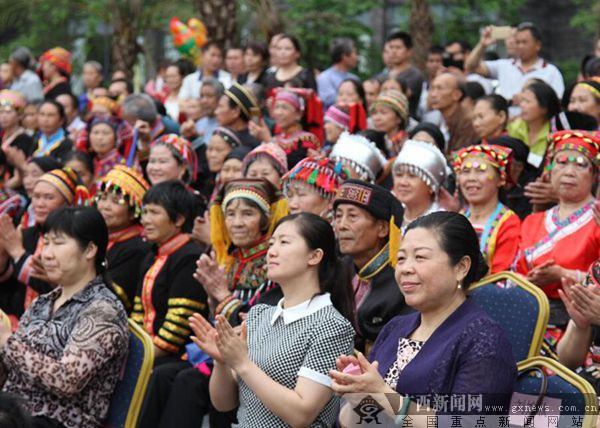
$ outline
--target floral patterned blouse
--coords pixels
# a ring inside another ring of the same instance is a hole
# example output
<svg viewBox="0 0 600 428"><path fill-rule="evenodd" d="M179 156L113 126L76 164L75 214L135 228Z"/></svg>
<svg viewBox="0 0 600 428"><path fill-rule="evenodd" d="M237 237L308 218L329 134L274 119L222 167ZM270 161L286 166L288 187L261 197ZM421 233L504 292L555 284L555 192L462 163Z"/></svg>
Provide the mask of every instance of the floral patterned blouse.
<svg viewBox="0 0 600 428"><path fill-rule="evenodd" d="M19 327L0 351L0 384L4 383L2 390L20 396L32 416L44 416L55 420L67 427L101 427L107 414L111 397L126 360L128 341L127 315L118 298L104 284L101 277L97 277L82 290L74 295L53 313L53 304L62 293L62 286L36 299L20 319Z"/></svg>

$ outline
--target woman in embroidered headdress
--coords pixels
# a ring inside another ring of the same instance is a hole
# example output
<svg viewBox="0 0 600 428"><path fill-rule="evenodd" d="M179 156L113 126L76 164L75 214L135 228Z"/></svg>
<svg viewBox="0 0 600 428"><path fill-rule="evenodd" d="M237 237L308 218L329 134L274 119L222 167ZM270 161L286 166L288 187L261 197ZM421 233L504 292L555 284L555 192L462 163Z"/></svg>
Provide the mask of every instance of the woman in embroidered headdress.
<svg viewBox="0 0 600 428"><path fill-rule="evenodd" d="M301 161L283 177L283 192L288 202L290 214L295 214L303 212L308 212L323 217L331 222L333 218L332 205L333 199L342 183L349 178L349 171L342 166L341 162L335 162L326 158L322 159L306 158Z"/></svg>
<svg viewBox="0 0 600 428"><path fill-rule="evenodd" d="M38 179L45 173L62 167L61 163L52 157L46 156L36 158L32 158L28 159L24 170L22 182L28 202L28 203L24 210L20 215L20 219L19 223L22 228L27 228L35 225L35 214L33 210L33 205L31 202L33 193L33 189Z"/></svg>
<svg viewBox="0 0 600 428"><path fill-rule="evenodd" d="M237 324L238 312L266 285L266 272L265 257L268 247L268 240L277 221L287 214L287 203L278 190L270 182L261 178L256 179L244 178L230 181L223 186L210 210L211 234L211 242L215 251L214 259L204 254L199 261L196 277L202 284L215 305L214 314L221 314ZM219 265L225 270L220 275L216 275Z"/></svg>
<svg viewBox="0 0 600 428"><path fill-rule="evenodd" d="M82 205L87 203L89 194L74 171L68 168L51 170L40 177L33 188L32 203L36 223L33 227L17 230L14 226L11 218L7 215L0 215L0 269L3 273L0 277L0 282L6 281L10 279L18 281L24 290L18 310L14 315L19 316L31 303L38 295L52 290L53 286L48 279L45 271L40 262L40 254L43 247L41 228L49 214L57 209L66 205Z"/></svg>
<svg viewBox="0 0 600 428"><path fill-rule="evenodd" d="M302 159L308 156L317 155L321 148L323 136L323 117L322 106L314 91L288 88L275 90L271 112L278 132L273 137L268 128L264 123L257 125L251 122L250 131L255 137L264 142L274 141L286 152L288 169L292 167Z"/></svg>
<svg viewBox="0 0 600 428"><path fill-rule="evenodd" d="M90 117L88 120L88 126L79 132L77 140L75 144L77 150L84 151L90 150L89 133L90 129L90 125L94 120L99 118L112 121L116 127L116 146L120 153L125 157L130 153L131 146L133 142L133 130L130 124L126 121L120 118L120 104L111 98L104 96L99 96L91 99L88 104L88 110L90 113Z"/></svg>
<svg viewBox="0 0 600 428"><path fill-rule="evenodd" d="M71 53L62 47L55 47L43 53L39 59L40 71L44 85L43 92L46 100L54 100L58 95L71 93L69 80L72 69L71 62Z"/></svg>
<svg viewBox="0 0 600 428"><path fill-rule="evenodd" d="M281 178L288 172L286 152L280 146L274 143L263 143L245 156L243 164L243 176L249 178L263 178L269 181L277 189L281 189Z"/></svg>
<svg viewBox="0 0 600 428"><path fill-rule="evenodd" d="M54 156L58 161L63 161L64 157L72 150L73 144L67 135L64 128L66 117L64 107L54 100L48 100L39 105L37 117L39 132L37 139L34 144L32 157L47 156Z"/></svg>
<svg viewBox="0 0 600 428"><path fill-rule="evenodd" d="M98 182L95 199L96 205L106 222L109 234L109 238L106 257L108 272L113 283L113 287L129 313L132 309L136 290L139 279L139 266L146 255L150 250L149 245L145 243L141 236L143 228L140 224L143 197L150 186L139 172L123 165L117 165Z"/></svg>
<svg viewBox="0 0 600 428"><path fill-rule="evenodd" d="M463 213L470 221L478 235L480 242L480 249L485 258L492 273L508 270L512 264L517 253L520 233L520 219L516 214L502 203L500 195L507 180L511 180L510 171L511 150L501 146L483 144L462 148L455 157L454 165L460 190L468 206Z"/></svg>
<svg viewBox="0 0 600 428"><path fill-rule="evenodd" d="M189 141L175 134L167 134L153 141L151 145L149 158L146 168L146 173L151 184L155 185L167 180L179 180L188 185L195 180L198 167L196 155Z"/></svg>
<svg viewBox="0 0 600 428"><path fill-rule="evenodd" d="M322 151L327 154L330 152L331 148L337 141L343 132L347 132L351 134L357 133L367 127L366 114L362 103L355 103L348 105L334 105L330 106L325 114L324 120L325 144Z"/></svg>
<svg viewBox="0 0 600 428"><path fill-rule="evenodd" d="M591 264L600 257L600 229L593 219L592 208L594 201L592 187L596 180L599 164L600 139L584 131L567 131L553 133L549 139L550 179L559 199L558 204L546 211L532 214L524 219L521 229L520 252L516 271L526 275L530 281L542 288L550 300L550 325L564 328L569 318L557 292L561 287L561 277L569 277L580 283Z"/></svg>
<svg viewBox="0 0 600 428"><path fill-rule="evenodd" d="M88 126L89 134L89 139L90 149L93 154L94 172L94 179L97 180L102 178L115 166L119 164L125 164L125 159L118 150L118 136L117 132L118 124L113 118L94 117Z"/></svg>
<svg viewBox="0 0 600 428"><path fill-rule="evenodd" d="M386 133L386 148L388 157L394 157L400 152L403 142L407 138L407 134L405 130L408 124L409 114L408 100L400 91L390 90L380 94L371 105L370 110L370 115L375 129Z"/></svg>
<svg viewBox="0 0 600 428"><path fill-rule="evenodd" d="M521 222L519 216L502 203L500 194L507 180L511 179L510 172L511 150L505 147L485 144L466 147L459 151L454 160L454 166L460 190L468 206L462 213L469 219L479 238L479 246L490 268L490 273L495 273L509 269L517 253Z"/></svg>
<svg viewBox="0 0 600 428"><path fill-rule="evenodd" d="M393 170L393 186L392 193L404 205L404 216L402 230L404 231L410 222L421 216L437 211L443 210L438 203L439 192L448 175L447 166L445 157L437 147L431 144L415 140L407 140L404 144L394 163Z"/></svg>
<svg viewBox="0 0 600 428"><path fill-rule="evenodd" d="M157 359L154 364L159 364L177 359L182 355L190 334L187 317L196 312L208 313L207 297L205 292L196 282L192 276L195 269L195 263L204 248L190 240L190 234L195 213L195 199L181 181L170 180L154 185L144 194L141 221L147 241L154 245L140 265L141 276L134 300L132 319L142 326L152 338Z"/></svg>

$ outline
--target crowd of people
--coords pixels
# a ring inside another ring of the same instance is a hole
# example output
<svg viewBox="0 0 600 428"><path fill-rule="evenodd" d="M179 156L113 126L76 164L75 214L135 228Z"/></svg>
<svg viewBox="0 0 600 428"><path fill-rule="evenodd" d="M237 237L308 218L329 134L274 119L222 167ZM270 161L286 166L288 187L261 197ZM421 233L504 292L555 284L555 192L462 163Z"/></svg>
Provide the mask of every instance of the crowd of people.
<svg viewBox="0 0 600 428"><path fill-rule="evenodd" d="M102 427L127 356L129 317L147 333L154 345L154 366L138 419L138 427L200 427L204 418L212 427L347 426L355 403L339 398L350 393L398 393L397 411L385 410L398 425L420 408L409 394L482 394L507 406L517 378L517 366L506 333L468 297L469 288L488 274L514 270L544 291L551 303L546 352L600 388L600 204L596 203L600 164L600 47L584 58L577 81L565 83L559 69L540 56L541 33L533 23L522 23L503 40L494 40L492 27L485 28L475 48L460 40L429 48L424 71L413 65L411 35L397 31L386 38L382 53L385 70L363 81L354 73L359 55L351 39L336 39L331 49L331 67L321 71L303 67L301 45L293 35L283 34L223 50L216 42L204 45L199 68L184 59L162 63L158 75L136 94L124 70L113 70L108 84L101 64L90 59L82 68L83 93L71 92L71 53L62 47L47 50L36 61L26 47L16 49L2 70L0 98L0 307L10 322L0 323L0 427ZM427 415L444 414L426 401ZM507 57L499 58L493 46L504 45Z"/></svg>

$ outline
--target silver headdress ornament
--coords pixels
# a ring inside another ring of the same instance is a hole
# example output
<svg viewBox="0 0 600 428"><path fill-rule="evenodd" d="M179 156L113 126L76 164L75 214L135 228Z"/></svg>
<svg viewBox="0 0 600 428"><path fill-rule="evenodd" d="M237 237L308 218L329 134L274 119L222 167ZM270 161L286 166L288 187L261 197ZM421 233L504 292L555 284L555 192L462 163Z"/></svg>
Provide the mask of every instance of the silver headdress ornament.
<svg viewBox="0 0 600 428"><path fill-rule="evenodd" d="M446 180L449 171L445 157L439 149L432 144L415 140L408 140L404 142L401 150L396 159L393 168L394 173L401 168L405 167L410 173L415 175L425 182L426 185L431 188L437 197L440 188Z"/></svg>
<svg viewBox="0 0 600 428"><path fill-rule="evenodd" d="M387 162L386 158L373 142L362 136L343 132L334 146L329 156L329 158L335 161L339 161L356 172L361 180L373 182L384 168Z"/></svg>

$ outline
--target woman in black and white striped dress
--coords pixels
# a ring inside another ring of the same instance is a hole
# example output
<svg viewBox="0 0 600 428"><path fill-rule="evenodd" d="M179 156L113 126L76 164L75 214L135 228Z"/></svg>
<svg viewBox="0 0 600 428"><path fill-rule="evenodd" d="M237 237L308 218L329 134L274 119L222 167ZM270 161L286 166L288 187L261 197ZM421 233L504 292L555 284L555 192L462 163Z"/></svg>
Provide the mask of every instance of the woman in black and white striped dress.
<svg viewBox="0 0 600 428"><path fill-rule="evenodd" d="M215 366L210 382L211 401L218 411L229 411L239 405L238 420L240 427L265 427L298 426L325 427L334 425L339 402L330 387L329 370L335 368L335 361L338 356L352 351L354 332L350 320L354 319L350 277L336 257L334 232L328 222L313 214L303 213L283 217L273 234L267 256L268 278L280 284L284 297L277 306L257 305L251 309L239 335L232 328L222 316L218 316L215 329L197 313L190 319L195 335L194 342L215 359Z"/></svg>

